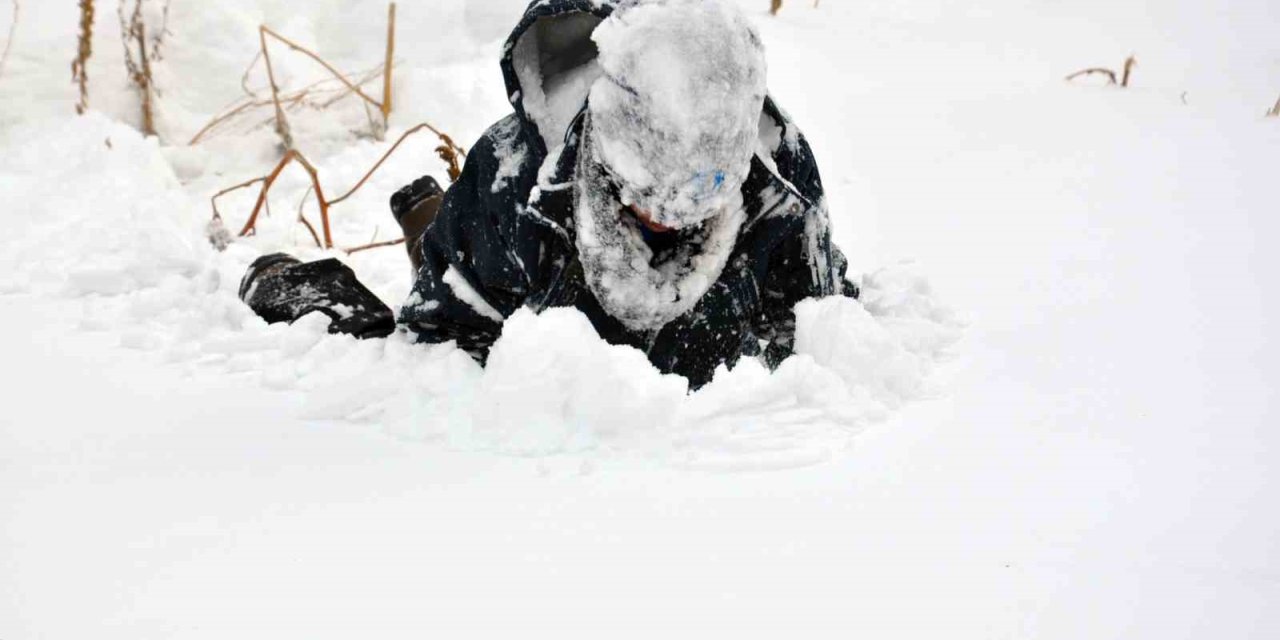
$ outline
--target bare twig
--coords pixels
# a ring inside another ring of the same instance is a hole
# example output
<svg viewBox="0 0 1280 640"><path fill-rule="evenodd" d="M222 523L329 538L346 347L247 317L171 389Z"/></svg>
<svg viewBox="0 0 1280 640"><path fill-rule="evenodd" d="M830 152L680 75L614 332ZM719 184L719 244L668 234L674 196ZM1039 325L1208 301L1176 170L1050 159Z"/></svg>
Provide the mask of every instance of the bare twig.
<svg viewBox="0 0 1280 640"><path fill-rule="evenodd" d="M1280 98L1278 98L1276 103L1266 115L1269 117L1280 117Z"/></svg>
<svg viewBox="0 0 1280 640"><path fill-rule="evenodd" d="M251 98L258 98L258 95L249 88L248 83L249 77L258 62L262 57L263 54L262 49L259 49L241 77L241 86L246 95L247 95Z"/></svg>
<svg viewBox="0 0 1280 640"><path fill-rule="evenodd" d="M1122 74L1118 80L1118 75L1114 70L1106 68L1089 68L1078 71L1066 76L1065 80L1069 82L1074 80L1079 77L1090 75L1102 75L1108 78L1108 85L1118 85L1122 88L1128 88L1131 77L1133 68L1136 67L1136 59L1132 54L1125 60Z"/></svg>
<svg viewBox="0 0 1280 640"><path fill-rule="evenodd" d="M219 125L248 109L266 104L270 104L270 102L263 103L259 102L245 102L233 108L229 111L214 118L199 131L193 137L188 143L188 145L195 145L210 131Z"/></svg>
<svg viewBox="0 0 1280 640"><path fill-rule="evenodd" d="M378 242L374 242L354 247L343 249L348 255L368 250L384 247L399 245L406 242L406 238L401 237L396 239Z"/></svg>
<svg viewBox="0 0 1280 640"><path fill-rule="evenodd" d="M333 247L328 215L328 204L324 197L322 188L318 179L318 173L314 167L301 153L291 149L286 152L280 161L267 177L262 179L263 185L251 214L239 234L243 238L255 230L256 221L267 199L267 195L271 187L284 169L292 162L296 161L303 166L311 179L317 202L319 206L324 240L324 249Z"/></svg>
<svg viewBox="0 0 1280 640"><path fill-rule="evenodd" d="M389 109L383 107L382 103L370 97L358 86L317 54L296 43L262 24L259 29L261 45L271 81L273 96L277 96L277 108L276 112L278 123L285 123L284 113L278 104L278 87L275 82L265 37L269 36L294 50L307 56L319 64L347 87L351 91L364 100L367 104L378 108L384 115L381 129L374 127L375 138L381 139L382 133L386 128ZM278 124L277 129L286 140L286 147L291 147L291 138L286 135L287 124Z"/></svg>
<svg viewBox="0 0 1280 640"><path fill-rule="evenodd" d="M318 248L323 248L323 245L315 229L303 213L303 208L306 201L313 191L314 187L309 186L307 190L299 201L297 209L297 217L299 222L301 222L310 233Z"/></svg>
<svg viewBox="0 0 1280 640"><path fill-rule="evenodd" d="M275 112L276 131L281 137L284 147L288 150L292 150L293 142L286 117L280 103L279 96L279 88L277 84L266 41L266 26L260 26L260 48L267 70Z"/></svg>
<svg viewBox="0 0 1280 640"><path fill-rule="evenodd" d="M258 177L224 189L214 194L211 198L211 204L213 211L213 217L216 221L222 219L217 207L217 199L222 196L237 190L249 187L263 181L267 178L262 177Z"/></svg>
<svg viewBox="0 0 1280 640"><path fill-rule="evenodd" d="M380 65L362 74L358 73L354 74L358 79L354 84L362 87L380 76L384 75L384 67ZM319 108L327 108L333 104L352 95L352 91L344 86L333 91L335 95L328 100L319 104ZM325 79L322 83L332 82L332 79ZM369 103L363 103L367 107Z"/></svg>
<svg viewBox="0 0 1280 640"><path fill-rule="evenodd" d="M162 59L162 47L165 41L164 38L170 34L168 26L170 11L170 0L164 0L160 28L158 32L154 32L152 46L149 56L153 62Z"/></svg>
<svg viewBox="0 0 1280 640"><path fill-rule="evenodd" d="M20 6L18 0L12 0L13 10L12 21L8 33L7 39L2 54L0 54L0 76L3 76L12 45L16 32L16 27L19 20Z"/></svg>
<svg viewBox="0 0 1280 640"><path fill-rule="evenodd" d="M393 1L388 8L387 42L384 63L354 82L317 54L265 25L259 25L259 49L241 77L241 87L250 101L233 103L229 110L216 116L193 137L188 144L195 144L220 124L246 111L263 105L258 93L249 86L249 77L260 59L265 62L271 94L270 104L274 109L275 128L287 150L294 146L287 114L289 108L303 104L311 92L306 90L284 95L277 80L268 44L268 37L310 58L327 71L345 89L323 104L311 105L325 108L353 93L361 99L374 137L380 141L384 137L392 108L393 75L396 5ZM383 78L383 93L381 102L372 98L362 87L379 75ZM375 107L382 117L380 122L374 119L368 107ZM317 86L326 81L322 81L312 85Z"/></svg>
<svg viewBox="0 0 1280 640"><path fill-rule="evenodd" d="M324 109L351 94L344 84L335 89L328 89L323 85L338 82L330 77L313 83L295 92L281 95L280 100L286 111L293 107L306 106L318 109ZM258 99L258 94L250 89L242 79L242 86L249 98L239 98L212 119L193 136L187 145L194 145L198 143L222 125L240 115L252 110L275 105L275 99ZM383 74L381 65L361 75L357 84L362 86ZM325 93L335 93L333 97L323 101L308 101L313 96ZM260 50L250 68L262 57ZM268 124L273 122L274 118L266 120Z"/></svg>
<svg viewBox="0 0 1280 640"><path fill-rule="evenodd" d="M1104 68L1088 68L1073 73L1065 77L1065 81L1072 81L1078 77L1095 74L1104 75L1108 78L1108 84L1113 85L1117 84L1117 80L1116 73L1112 70Z"/></svg>
<svg viewBox="0 0 1280 640"><path fill-rule="evenodd" d="M383 97L381 107L384 127L388 121L392 108L392 74L395 43L396 3L391 1L389 8L386 49L383 67Z"/></svg>
<svg viewBox="0 0 1280 640"><path fill-rule="evenodd" d="M451 153L455 151L462 152L461 148L457 148L447 136L428 123L421 123L409 129L386 151L366 174L347 192L329 202L330 205L337 204L347 199L360 189L409 136L423 130L429 130L438 136L444 143L437 151L441 148L448 148ZM456 155L449 169L451 181L456 181L456 176L453 175L453 167L456 163Z"/></svg>
<svg viewBox="0 0 1280 640"><path fill-rule="evenodd" d="M162 7L162 16L159 29L148 29L142 10L145 0L133 0L133 10L126 17L126 0L119 0L118 13L126 66L130 79L138 89L140 100L143 132L148 135L156 135L154 112L154 99L156 91L152 68L152 62L160 58L165 35L168 35L169 0L164 0Z"/></svg>
<svg viewBox="0 0 1280 640"><path fill-rule="evenodd" d="M71 66L73 81L79 85L79 99L76 105L77 114L83 114L88 108L88 85L87 63L92 54L92 39L94 15L94 0L79 0L80 17L77 54Z"/></svg>

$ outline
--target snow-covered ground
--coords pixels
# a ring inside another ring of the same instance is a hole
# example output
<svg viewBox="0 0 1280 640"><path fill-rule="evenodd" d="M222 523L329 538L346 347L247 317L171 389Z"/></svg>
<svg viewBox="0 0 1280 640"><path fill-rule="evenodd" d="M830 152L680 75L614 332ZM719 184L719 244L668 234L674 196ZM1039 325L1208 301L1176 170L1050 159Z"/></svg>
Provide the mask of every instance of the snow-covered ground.
<svg viewBox="0 0 1280 640"><path fill-rule="evenodd" d="M111 9L100 9L88 115L76 118L66 70L75 46L74 3L24 3L0 89L0 520L0 638L405 637L557 632L568 636L1175 637L1280 636L1280 445L1278 307L1269 276L1280 268L1268 245L1280 236L1280 120L1261 117L1280 92L1280 6L1268 1L1193 2L857 2L792 0L772 19L763 0L740 0L766 38L773 94L807 132L826 178L835 236L867 290L862 303L809 303L801 309L801 355L776 374L742 366L695 395L651 370L638 353L590 340L581 317L569 312L517 315L485 372L452 347L330 337L310 318L290 327L262 325L233 295L245 264L266 250L321 257L293 216L306 178L288 172L257 235L218 254L203 240L212 192L266 172L278 156L274 134L251 117L193 147L186 141L237 96L262 21L353 71L380 62L385 26L381 1L173 3L163 60L157 63L160 140L141 138ZM499 45L524 3L519 0L423 0L400 4L396 101L389 137L427 119L466 145L508 109L497 65ZM296 113L293 134L333 194L351 186L388 145L367 138L364 110L349 99L322 113ZM390 237L389 192L427 170L445 178L426 138L410 142L365 189L334 209L334 234L342 247ZM409 289L406 258L394 248L341 256L385 299L397 304ZM1139 58L1130 89L1063 83L1062 76L1083 66L1117 66L1132 52ZM281 47L272 50L288 87L322 77ZM254 196L244 191L220 202L227 219L241 222Z"/></svg>

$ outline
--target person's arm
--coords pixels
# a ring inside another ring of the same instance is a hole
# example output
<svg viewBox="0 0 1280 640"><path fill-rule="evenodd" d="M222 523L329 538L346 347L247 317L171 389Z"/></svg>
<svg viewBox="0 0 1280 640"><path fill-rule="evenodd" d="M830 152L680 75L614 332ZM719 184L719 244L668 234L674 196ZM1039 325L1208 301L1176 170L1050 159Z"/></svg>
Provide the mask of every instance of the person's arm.
<svg viewBox="0 0 1280 640"><path fill-rule="evenodd" d="M399 322L417 334L420 340L435 343L453 341L482 362L486 359L489 348L499 335L503 321L522 305L527 294L527 275L503 231L502 218L513 216L513 189L495 188L495 176L499 162L492 134L486 134L471 151L459 179L446 191L439 213L422 238L420 253L421 264L413 290L400 311Z"/></svg>
<svg viewBox="0 0 1280 640"><path fill-rule="evenodd" d="M790 144L784 143L773 153L773 160L779 174L814 204L803 212L803 224L776 246L770 255L769 269L760 289L762 310L755 327L756 336L769 342L764 354L769 366L775 367L793 352L795 327L794 305L807 298L841 295L857 299L859 292L858 287L846 277L847 259L831 239L830 224L821 177L810 147L802 134L795 132Z"/></svg>

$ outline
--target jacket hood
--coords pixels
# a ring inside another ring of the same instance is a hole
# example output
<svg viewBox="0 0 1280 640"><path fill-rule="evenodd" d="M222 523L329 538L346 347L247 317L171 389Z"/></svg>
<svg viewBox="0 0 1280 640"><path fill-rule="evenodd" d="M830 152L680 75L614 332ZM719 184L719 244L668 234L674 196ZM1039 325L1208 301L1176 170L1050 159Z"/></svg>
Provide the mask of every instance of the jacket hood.
<svg viewBox="0 0 1280 640"><path fill-rule="evenodd" d="M601 73L597 60L598 51L590 36L595 28L613 12L618 3L614 0L533 0L505 44L501 64L510 103L541 153L560 144L574 117L579 113L595 80Z"/></svg>

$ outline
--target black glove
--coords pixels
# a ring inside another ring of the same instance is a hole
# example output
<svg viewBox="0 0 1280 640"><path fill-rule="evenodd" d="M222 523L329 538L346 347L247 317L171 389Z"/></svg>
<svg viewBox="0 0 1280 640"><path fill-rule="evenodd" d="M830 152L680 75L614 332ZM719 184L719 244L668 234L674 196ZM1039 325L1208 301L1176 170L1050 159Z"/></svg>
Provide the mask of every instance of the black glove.
<svg viewBox="0 0 1280 640"><path fill-rule="evenodd" d="M277 253L260 257L251 264L241 282L238 295L258 315L269 323L292 322L314 311L322 312L332 320L328 332L348 334L362 339L384 337L395 331L395 320L392 310L360 283L351 269L335 258L306 263L286 254Z"/></svg>
<svg viewBox="0 0 1280 640"><path fill-rule="evenodd" d="M429 198L443 194L443 190L432 176L427 175L418 179L394 193L390 199L390 208L396 220L402 223L403 218L423 201Z"/></svg>

